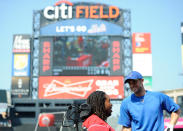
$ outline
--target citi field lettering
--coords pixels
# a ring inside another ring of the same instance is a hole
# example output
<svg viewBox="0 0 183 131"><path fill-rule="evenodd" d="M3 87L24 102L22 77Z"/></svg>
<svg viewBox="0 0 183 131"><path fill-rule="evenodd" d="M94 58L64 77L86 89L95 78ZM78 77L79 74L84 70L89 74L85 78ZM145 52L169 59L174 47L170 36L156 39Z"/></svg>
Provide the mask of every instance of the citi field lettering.
<svg viewBox="0 0 183 131"><path fill-rule="evenodd" d="M85 14L85 18L96 18L94 19L101 18L117 18L119 14L119 9L117 7L113 6L109 6L108 11L109 9L109 13L108 14L104 14L103 7L104 6L77 6L76 9L76 18L80 18L80 15ZM99 9L99 13L97 16L97 12ZM115 11L115 14L113 14L113 11Z"/></svg>
<svg viewBox="0 0 183 131"><path fill-rule="evenodd" d="M104 14L104 7L99 5L85 6L79 5L77 6L76 7L76 15L75 13L76 18L90 18L95 19L100 18L104 19L111 18L117 18L119 15L119 8L118 8L114 6L109 6L108 9L108 13L106 14ZM45 17L45 18L50 19L56 19L60 18L65 19L70 19L74 16L72 16L73 12L72 12L73 10L71 5L73 5L73 4L67 1L61 1L60 4L56 4L55 6L49 6L44 9L43 13ZM69 3L71 4L67 5L65 5Z"/></svg>
<svg viewBox="0 0 183 131"><path fill-rule="evenodd" d="M48 19L56 19L60 18L64 19L68 19L72 18L72 6L66 6L64 2L60 7L58 6L52 7L54 6L49 6L45 8L43 14L44 12L44 16Z"/></svg>

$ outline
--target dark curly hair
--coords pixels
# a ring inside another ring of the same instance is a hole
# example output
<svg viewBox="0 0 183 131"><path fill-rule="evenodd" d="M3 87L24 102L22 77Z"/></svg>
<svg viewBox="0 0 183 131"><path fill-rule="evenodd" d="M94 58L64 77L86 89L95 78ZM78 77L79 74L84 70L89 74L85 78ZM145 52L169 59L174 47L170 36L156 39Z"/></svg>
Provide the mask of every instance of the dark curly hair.
<svg viewBox="0 0 183 131"><path fill-rule="evenodd" d="M106 93L102 91L96 91L92 93L91 93L87 99L87 103L91 106L91 114L95 114L103 120L106 121L107 117L108 117L106 113L105 105L106 95L105 97Z"/></svg>

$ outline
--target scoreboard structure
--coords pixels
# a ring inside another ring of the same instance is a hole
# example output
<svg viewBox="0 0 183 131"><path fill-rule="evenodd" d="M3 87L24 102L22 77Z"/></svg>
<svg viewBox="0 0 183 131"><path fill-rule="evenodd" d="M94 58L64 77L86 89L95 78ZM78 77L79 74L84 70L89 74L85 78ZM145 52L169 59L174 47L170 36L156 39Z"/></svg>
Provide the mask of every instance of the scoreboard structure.
<svg viewBox="0 0 183 131"><path fill-rule="evenodd" d="M90 93L96 90L101 90L106 92L113 100L123 99L128 91L123 84L124 78L132 69L132 54L130 12L131 11L117 8L119 7L104 4L87 2L77 2L73 3L69 1L64 0L49 5L41 10L37 10L33 12L33 24L32 35L19 34L14 35L13 50L12 93L12 101L19 113L19 114L26 115L29 117L33 114L32 120L36 120L39 113L50 109L50 111L61 110L61 107L65 112L65 107L74 103L75 100L86 99ZM20 119L25 122L25 118ZM28 118L27 122L31 120Z"/></svg>

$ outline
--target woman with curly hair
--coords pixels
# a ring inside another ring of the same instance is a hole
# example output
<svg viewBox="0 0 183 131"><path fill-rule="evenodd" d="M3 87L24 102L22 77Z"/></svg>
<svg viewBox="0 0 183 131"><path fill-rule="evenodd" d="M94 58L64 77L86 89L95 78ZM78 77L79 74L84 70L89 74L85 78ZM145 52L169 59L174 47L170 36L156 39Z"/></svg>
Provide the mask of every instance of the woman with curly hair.
<svg viewBox="0 0 183 131"><path fill-rule="evenodd" d="M83 128L84 126L87 130L88 131L115 131L106 121L109 116L111 115L112 109L112 104L110 102L110 98L105 92L101 91L96 91L92 93L91 93L87 99L87 104L90 105L91 109L91 111L89 117L87 117L83 123Z"/></svg>

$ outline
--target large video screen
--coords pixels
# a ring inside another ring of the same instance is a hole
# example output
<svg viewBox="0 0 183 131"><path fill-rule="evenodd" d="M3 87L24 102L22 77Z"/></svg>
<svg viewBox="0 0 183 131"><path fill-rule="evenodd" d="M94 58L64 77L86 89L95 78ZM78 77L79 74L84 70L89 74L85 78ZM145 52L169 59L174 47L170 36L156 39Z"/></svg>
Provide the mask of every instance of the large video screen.
<svg viewBox="0 0 183 131"><path fill-rule="evenodd" d="M40 75L43 76L109 76L114 75L114 76L123 74L122 73L122 62L121 43L119 37L101 36L55 36L51 37L42 37L41 39L40 46Z"/></svg>
<svg viewBox="0 0 183 131"><path fill-rule="evenodd" d="M63 37L55 37L53 40L53 74L56 75L84 75L97 75L95 74L102 75L108 75L109 73L109 50L110 42L109 37L105 36L74 36L70 37L64 36L66 37L61 36ZM60 68L61 70L61 66L63 71L59 71ZM102 73L100 69L102 69L104 73ZM87 72L89 68L91 71ZM98 69L95 68L98 67Z"/></svg>
<svg viewBox="0 0 183 131"><path fill-rule="evenodd" d="M77 36L75 37L55 37L53 41L54 44L53 49L54 50L53 55L53 67L64 66L68 66L72 67L72 66L76 67L81 67L96 66L100 67L102 66L107 67L109 66L108 62L109 58L109 48L108 48L110 44L109 38L106 36L97 36L93 37L85 36Z"/></svg>

